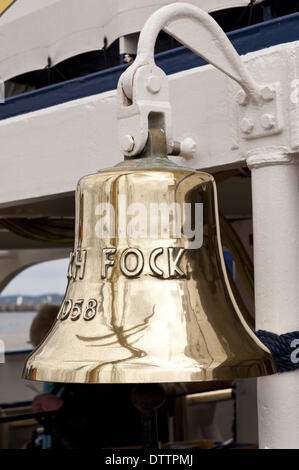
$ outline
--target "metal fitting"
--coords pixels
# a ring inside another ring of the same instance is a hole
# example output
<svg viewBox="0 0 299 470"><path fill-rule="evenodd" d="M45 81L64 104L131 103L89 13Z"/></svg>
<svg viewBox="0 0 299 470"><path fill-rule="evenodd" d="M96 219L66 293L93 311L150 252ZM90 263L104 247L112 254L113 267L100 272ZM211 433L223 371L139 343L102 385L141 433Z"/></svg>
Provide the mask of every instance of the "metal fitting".
<svg viewBox="0 0 299 470"><path fill-rule="evenodd" d="M188 159L193 158L196 154L197 149L197 145L195 141L191 138L189 137L184 138L181 142L177 141L174 141L172 151L170 155L175 156L179 156Z"/></svg>
<svg viewBox="0 0 299 470"><path fill-rule="evenodd" d="M131 152L134 148L135 143L133 137L129 135L124 135L121 140L121 147L124 153L125 152Z"/></svg>
<svg viewBox="0 0 299 470"><path fill-rule="evenodd" d="M275 93L275 92L274 88L268 85L266 85L261 88L261 94L262 98L266 101L270 101L274 99Z"/></svg>
<svg viewBox="0 0 299 470"><path fill-rule="evenodd" d="M248 95L246 94L244 90L240 90L237 94L237 101L239 105L244 106L248 103L249 99Z"/></svg>
<svg viewBox="0 0 299 470"><path fill-rule="evenodd" d="M264 129L268 129L268 130L274 127L276 123L276 120L274 115L270 114L263 114L261 118L261 124Z"/></svg>
<svg viewBox="0 0 299 470"><path fill-rule="evenodd" d="M148 90L149 91L154 94L159 92L161 87L161 82L160 77L159 77L156 75L152 75L148 77L147 80L146 86Z"/></svg>
<svg viewBox="0 0 299 470"><path fill-rule="evenodd" d="M247 134L251 133L254 127L254 121L251 119L247 118L243 118L241 121L240 126L242 132Z"/></svg>
<svg viewBox="0 0 299 470"><path fill-rule="evenodd" d="M186 138L182 140L181 145L181 150L180 152L181 156L182 156L188 159L188 158L192 158L195 156L197 148L196 142L191 138L190 137L186 137Z"/></svg>

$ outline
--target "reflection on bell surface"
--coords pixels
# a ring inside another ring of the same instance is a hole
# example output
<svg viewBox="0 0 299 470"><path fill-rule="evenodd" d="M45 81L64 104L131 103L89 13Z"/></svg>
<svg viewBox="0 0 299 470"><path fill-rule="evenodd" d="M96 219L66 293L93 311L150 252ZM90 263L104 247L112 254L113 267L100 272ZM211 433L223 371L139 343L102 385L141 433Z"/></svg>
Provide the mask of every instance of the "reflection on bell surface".
<svg viewBox="0 0 299 470"><path fill-rule="evenodd" d="M120 383L209 381L259 376L275 372L271 354L248 327L238 309L228 282L224 264L219 233L218 211L215 184L211 175L176 165L166 157L164 142L158 131L151 131L147 148L140 157L122 162L114 167L83 178L78 183L76 198L76 226L74 251L70 255L67 290L55 324L45 340L27 359L23 375L27 379L55 382Z"/></svg>

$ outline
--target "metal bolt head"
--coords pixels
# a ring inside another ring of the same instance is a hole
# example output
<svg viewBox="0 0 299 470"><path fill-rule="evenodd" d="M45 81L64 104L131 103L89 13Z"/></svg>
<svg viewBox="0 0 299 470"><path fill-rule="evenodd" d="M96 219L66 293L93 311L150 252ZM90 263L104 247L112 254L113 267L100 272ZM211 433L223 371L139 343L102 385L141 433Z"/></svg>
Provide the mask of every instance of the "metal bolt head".
<svg viewBox="0 0 299 470"><path fill-rule="evenodd" d="M276 120L274 115L270 114L263 114L261 118L261 124L263 128L268 130L274 127L276 123Z"/></svg>
<svg viewBox="0 0 299 470"><path fill-rule="evenodd" d="M241 121L240 125L241 129L242 132L247 134L251 133L254 127L254 123L252 119L247 118L243 118Z"/></svg>
<svg viewBox="0 0 299 470"><path fill-rule="evenodd" d="M275 93L275 89L268 85L266 85L261 88L261 92L262 98L266 101L270 101L274 99Z"/></svg>
<svg viewBox="0 0 299 470"><path fill-rule="evenodd" d="M135 144L134 139L132 136L128 135L124 135L121 140L121 147L124 153L125 152L131 152L133 149Z"/></svg>
<svg viewBox="0 0 299 470"><path fill-rule="evenodd" d="M187 137L183 139L180 146L180 155L185 158L189 159L194 157L196 154L197 149L197 145L195 141L191 138L189 137Z"/></svg>
<svg viewBox="0 0 299 470"><path fill-rule="evenodd" d="M134 61L134 58L128 54L125 54L124 59L123 57L123 62L126 63L130 63Z"/></svg>
<svg viewBox="0 0 299 470"><path fill-rule="evenodd" d="M148 76L146 86L148 90L149 91L154 94L159 92L161 87L161 81L159 76L155 75Z"/></svg>
<svg viewBox="0 0 299 470"><path fill-rule="evenodd" d="M240 90L237 95L237 103L238 101L239 105L244 106L248 103L249 99L247 94L243 91L245 90Z"/></svg>

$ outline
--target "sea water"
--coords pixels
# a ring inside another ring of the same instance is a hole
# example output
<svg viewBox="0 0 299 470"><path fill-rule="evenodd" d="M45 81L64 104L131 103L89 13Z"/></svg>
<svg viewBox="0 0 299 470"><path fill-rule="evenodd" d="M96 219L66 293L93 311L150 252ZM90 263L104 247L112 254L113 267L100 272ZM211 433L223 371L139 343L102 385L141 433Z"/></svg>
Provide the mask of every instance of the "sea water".
<svg viewBox="0 0 299 470"><path fill-rule="evenodd" d="M36 314L36 312L32 311L26 311L24 312L0 312L0 334L13 333L28 333L29 337L29 332L32 321Z"/></svg>

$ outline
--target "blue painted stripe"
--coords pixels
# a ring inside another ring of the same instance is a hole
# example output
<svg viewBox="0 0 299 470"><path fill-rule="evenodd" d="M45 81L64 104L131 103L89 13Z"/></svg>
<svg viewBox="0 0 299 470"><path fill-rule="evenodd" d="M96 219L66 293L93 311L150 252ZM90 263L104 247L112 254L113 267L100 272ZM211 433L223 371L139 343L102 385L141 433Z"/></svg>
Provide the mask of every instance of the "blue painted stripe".
<svg viewBox="0 0 299 470"><path fill-rule="evenodd" d="M122 72L126 69L128 65L122 65L88 75L30 92L14 97L7 99L5 103L0 104L0 119L3 119L45 108L69 101L115 89L119 78ZM279 44L294 41L299 39L299 12L278 18L241 29L228 33L229 38L239 54L243 54ZM162 53L156 55L156 63L160 67L168 74L170 74L200 66L205 64L205 61L184 46Z"/></svg>

